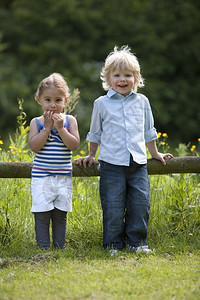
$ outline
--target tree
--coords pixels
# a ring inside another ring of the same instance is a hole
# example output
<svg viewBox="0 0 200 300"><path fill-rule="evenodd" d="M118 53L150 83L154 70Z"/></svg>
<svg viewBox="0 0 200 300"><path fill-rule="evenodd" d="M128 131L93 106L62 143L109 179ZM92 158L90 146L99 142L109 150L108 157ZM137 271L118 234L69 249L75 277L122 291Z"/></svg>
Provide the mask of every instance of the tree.
<svg viewBox="0 0 200 300"><path fill-rule="evenodd" d="M162 0L128 0L124 1L114 0L84 0L60 0L56 1L50 0L37 1L25 0L4 0L0 7L0 25L2 37L0 45L4 47L1 51L0 90L0 108L3 113L0 120L0 127L9 132L16 127L17 105L17 98L24 98L24 108L30 120L34 116L40 113L40 109L34 101L34 94L40 81L54 71L62 73L69 83L71 89L78 88L80 92L80 99L76 111L82 138L84 140L89 127L93 101L99 96L104 93L99 76L101 68L106 57L115 45L121 46L127 43L139 59L143 76L146 80L146 87L138 91L147 95L153 108L156 128L160 131L167 131L170 138L178 142L188 142L199 137L199 130L200 114L197 109L198 105L199 85L199 32L200 6L199 1L181 0L168 1Z"/></svg>

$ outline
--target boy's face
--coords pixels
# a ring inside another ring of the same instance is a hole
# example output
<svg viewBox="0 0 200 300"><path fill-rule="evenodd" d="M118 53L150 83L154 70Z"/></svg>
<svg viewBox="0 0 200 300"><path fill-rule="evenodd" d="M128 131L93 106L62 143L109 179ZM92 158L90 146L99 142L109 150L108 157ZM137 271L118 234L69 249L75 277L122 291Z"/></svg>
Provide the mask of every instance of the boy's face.
<svg viewBox="0 0 200 300"><path fill-rule="evenodd" d="M118 68L110 73L110 84L112 88L112 89L121 94L124 96L127 96L134 87L134 85L135 81L133 72L127 69L122 69Z"/></svg>

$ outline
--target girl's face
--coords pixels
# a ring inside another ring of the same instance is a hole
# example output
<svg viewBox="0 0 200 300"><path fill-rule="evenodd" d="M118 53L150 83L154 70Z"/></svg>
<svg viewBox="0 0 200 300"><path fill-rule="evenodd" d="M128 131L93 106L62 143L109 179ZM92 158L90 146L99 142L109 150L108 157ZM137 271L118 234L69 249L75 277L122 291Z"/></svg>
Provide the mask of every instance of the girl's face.
<svg viewBox="0 0 200 300"><path fill-rule="evenodd" d="M38 104L42 106L44 112L45 111L51 111L54 113L58 113L58 114L62 112L65 105L68 99L65 95L62 89L60 89L54 86L53 86L45 89L42 93L37 99Z"/></svg>
<svg viewBox="0 0 200 300"><path fill-rule="evenodd" d="M122 69L118 68L110 73L110 84L112 88L113 89L117 92L123 95L123 96L127 96L130 92L130 91L134 89L134 85L135 81L133 72L127 69Z"/></svg>

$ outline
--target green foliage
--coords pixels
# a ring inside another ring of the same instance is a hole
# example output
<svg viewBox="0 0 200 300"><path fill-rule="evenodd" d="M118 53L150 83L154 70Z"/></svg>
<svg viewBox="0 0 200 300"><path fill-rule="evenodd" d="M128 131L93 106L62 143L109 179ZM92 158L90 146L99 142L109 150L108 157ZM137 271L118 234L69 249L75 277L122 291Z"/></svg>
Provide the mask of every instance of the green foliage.
<svg viewBox="0 0 200 300"><path fill-rule="evenodd" d="M68 114L72 113L75 109L78 103L79 95L80 95L80 91L78 89L74 89L72 94L69 99L65 108L65 113Z"/></svg>
<svg viewBox="0 0 200 300"><path fill-rule="evenodd" d="M1 250L6 249L10 247L11 249L20 248L20 244L33 239L34 233L32 229L29 228L33 228L33 220L30 211L31 198L30 193L30 179L23 180L19 179L0 179L2 185L2 189L0 199L0 238Z"/></svg>
<svg viewBox="0 0 200 300"><path fill-rule="evenodd" d="M41 111L34 100L34 94L40 80L55 71L62 73L69 83L71 89L78 88L81 93L80 101L75 110L80 126L81 138L84 140L89 127L93 101L103 93L99 76L101 67L108 53L117 45L129 44L138 57L141 64L142 73L146 81L146 87L140 91L147 95L153 107L156 128L163 132L167 131L172 142L177 145L180 141L187 143L199 138L199 127L200 115L197 110L199 93L199 50L200 46L199 33L199 26L200 10L199 1L181 0L170 1L160 0L151 1L143 0L111 1L75 0L69 1L61 0L57 1L49 0L39 1L14 0L10 1L3 1L0 6L0 61L1 65L0 76L0 109L2 113L0 124L2 129L1 136L4 140L12 129L16 127L17 104L15 100L19 97L25 99L24 106L29 121Z"/></svg>
<svg viewBox="0 0 200 300"><path fill-rule="evenodd" d="M200 228L200 212L199 203L200 187L198 174L174 174L158 176L159 175L150 176L151 192L151 212L149 238L149 244L159 247L157 243L162 240L173 239L181 236L190 244L191 237L195 237L199 234ZM73 212L68 214L67 245L71 248L84 251L89 248L96 247L101 247L102 239L102 213L99 195L99 177L95 178L73 178ZM31 203L30 180L22 179L0 179L1 188L0 205L0 243L2 249L11 249L8 251L20 251L20 247L15 247L23 240L24 244L28 243L35 247L33 219L30 213ZM18 118L19 128L9 152L2 150L0 153L1 157L1 161L16 160L26 161L30 162L33 158L32 153L28 152L21 154L18 147L22 149L26 146L26 134L24 134L26 122L22 104L24 102L19 100L20 113ZM165 147L169 147L166 133L159 133L158 147ZM179 146L180 154L186 154L187 147L182 144ZM85 151L81 150L79 155L85 155ZM199 151L199 147L195 147L196 151Z"/></svg>
<svg viewBox="0 0 200 300"><path fill-rule="evenodd" d="M33 158L33 154L28 146L28 142L29 126L26 126L27 121L26 118L26 114L23 109L23 99L18 99L18 102L19 114L17 117L18 128L16 130L13 136L9 135L10 144L9 146L9 150L6 152L1 150L0 157L1 161L16 161L14 162L24 161L31 162ZM3 144L3 143L2 139L0 142Z"/></svg>
<svg viewBox="0 0 200 300"><path fill-rule="evenodd" d="M200 218L199 220L200 212L200 205L199 207L200 199L200 189L199 176L192 174L193 175L184 174L180 174L175 176L175 180L171 186L172 194L169 198L170 205L169 208L169 229L172 234L177 231L186 233L189 235L193 235L193 230L195 231L200 229ZM178 180L176 179L178 175Z"/></svg>
<svg viewBox="0 0 200 300"><path fill-rule="evenodd" d="M200 230L200 219L199 196L200 192L199 175L191 174L185 175L176 175L170 176L166 175L160 176L155 175L150 177L151 189L151 215L149 229L149 243L151 247L159 247L158 243L162 243L163 240L173 240L180 236L187 241L188 246L180 241L180 245L176 245L176 250L183 246L186 249L190 244L191 237L198 237ZM0 239L1 249L12 251L13 253L20 251L20 244L23 240L24 245L30 244L30 247L36 247L34 235L34 229L33 218L30 212L31 204L30 179L0 179L1 188L0 205ZM73 197L73 212L68 214L67 247L75 249L78 251L85 251L89 248L97 247L101 247L102 241L102 213L98 190L99 188L99 182L98 178L73 178L73 184L74 188Z"/></svg>
<svg viewBox="0 0 200 300"><path fill-rule="evenodd" d="M199 201L200 187L198 174L171 174L173 175L150 176L151 190L151 216L150 225L151 229L150 240L155 235L160 236L175 236L180 234L184 234L186 239L191 236L196 235L200 229L200 223L199 218L200 214ZM102 216L98 188L99 190L99 178L73 178L74 193L73 194L73 211L68 217L68 243L75 248L81 248L86 249L94 244L101 245L102 233ZM9 246L13 249L22 237L20 237L21 231L26 239L31 236L31 243L33 243L34 229L32 225L32 219L29 213L31 202L31 198L29 186L31 180L19 179L0 179L0 183L2 187L2 192L0 198L0 243L4 248ZM26 126L26 116L23 106L24 100L18 99L19 114L17 118L18 127L13 139L10 136L10 142L9 151L0 150L0 157L1 161L17 161L31 162L33 159L33 154L27 146L27 142L29 126ZM189 150L190 145L180 144L176 151L179 156L191 155L199 155L200 151L199 145L192 145ZM158 132L157 146L159 150L166 153L170 148L167 140L169 134ZM67 110L69 112L73 111L77 103L80 91L76 90L72 93ZM81 151L75 155L73 159L88 153L88 144L85 144ZM16 217L16 211L18 212L19 221ZM26 199L26 205L24 205L24 199ZM4 144L1 139L0 144Z"/></svg>
<svg viewBox="0 0 200 300"><path fill-rule="evenodd" d="M200 227L200 174L173 174L172 175L150 176L151 192L151 211L148 240L149 246L155 251L149 256L142 254L131 254L126 248L112 258L108 252L102 249L102 212L99 194L99 178L73 178L73 211L68 214L66 242L66 249L58 250L52 249L45 251L38 249L35 241L34 218L30 211L31 205L30 179L12 179L0 178L1 191L0 198L0 264L1 278L0 282L2 299L55 299L55 294L58 299L137 299L165 299L174 298L197 299L199 295L199 255L200 243L199 239ZM12 160L31 161L33 157L27 148L27 136L29 128L26 124L26 115L23 108L23 100L18 99L19 113L17 118L18 126L14 138L10 138L10 151L0 150L0 161ZM179 144L176 152L181 155L199 155L200 151L199 145L191 145ZM168 135L160 132L157 144L160 151L166 152L170 147L168 143ZM68 113L75 104L79 93L75 93L68 108ZM79 155L83 155L88 151L86 143L84 147L85 151L81 150ZM23 154L18 150L23 149ZM2 147L3 141L0 141Z"/></svg>
<svg viewBox="0 0 200 300"><path fill-rule="evenodd" d="M200 220L199 222L200 210L199 203L200 199L199 196L200 192L199 175L197 174L176 174L166 176L162 175L161 178L158 176L150 176L151 188L152 188L151 195L151 208L152 212L151 217L151 223L150 227L155 228L156 232L161 236L167 234L171 236L183 234L185 237L189 238L189 236L197 233L200 229Z"/></svg>
<svg viewBox="0 0 200 300"><path fill-rule="evenodd" d="M26 118L26 114L23 110L23 106L24 100L18 98L19 115L17 117L18 128L17 128L14 139L10 136L10 143L12 147L17 148L23 150L23 149L27 149L27 139L30 127L28 126L25 127L26 123L27 123Z"/></svg>
<svg viewBox="0 0 200 300"><path fill-rule="evenodd" d="M76 299L75 298L85 299L94 294L97 299L138 299L138 297L152 299L168 299L172 297L192 299L198 298L199 280L199 251L200 247L199 238L199 208L193 216L196 222L190 222L191 215L187 212L195 212L195 209L190 210L185 201L192 203L199 193L199 187L195 187L199 178L193 175L185 184L183 178L166 176L151 176L151 215L149 227L149 245L155 251L149 257L141 254L134 255L129 253L127 248L114 257L110 257L109 252L102 250L102 214L98 191L98 178L73 178L74 191L73 196L73 212L68 214L66 245L65 249L42 251L36 247L34 228L34 219L30 211L31 205L30 180L24 179L0 179L2 193L0 201L0 254L1 284L1 296L20 299L55 299L55 293L58 298ZM186 194L181 192L187 188ZM177 193L178 186L181 191ZM193 195L192 201L188 199ZM174 183L176 188L171 188ZM187 194L187 198L183 198Z"/></svg>
<svg viewBox="0 0 200 300"><path fill-rule="evenodd" d="M0 245L1 295L2 299L55 299L55 295L61 299L87 299L91 298L102 299L165 299L174 298L197 299L199 295L199 255L200 243L199 239L200 227L200 209L199 205L200 185L200 174L150 175L151 193L151 211L148 240L149 246L155 251L149 256L142 254L131 254L126 248L112 258L108 252L102 249L102 212L99 195L99 178L73 178L73 212L68 214L66 244L65 249L59 250L52 249L45 251L38 249L35 241L34 218L30 211L31 205L30 179L10 179L0 178L1 191L0 200ZM13 142L15 146L22 148L26 146L24 131L26 127L26 120L23 110L23 101L19 100L20 112L18 118L19 128ZM158 141L158 147L169 147L166 133L160 134ZM180 152L185 155L189 151L194 151L181 144L179 148ZM1 154L1 161L7 161L9 153L2 149ZM27 156L23 156L23 161L30 161L32 158L27 151ZM197 146L195 154L199 154L199 146ZM79 154L84 154L82 149Z"/></svg>

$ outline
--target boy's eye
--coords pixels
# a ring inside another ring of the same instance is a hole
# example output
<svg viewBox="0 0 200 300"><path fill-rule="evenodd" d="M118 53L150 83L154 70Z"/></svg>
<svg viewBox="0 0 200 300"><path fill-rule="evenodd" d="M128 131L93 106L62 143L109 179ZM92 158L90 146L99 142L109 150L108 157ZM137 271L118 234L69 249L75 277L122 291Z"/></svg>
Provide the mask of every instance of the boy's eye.
<svg viewBox="0 0 200 300"><path fill-rule="evenodd" d="M126 76L128 77L130 77L135 76L131 73L127 73Z"/></svg>

